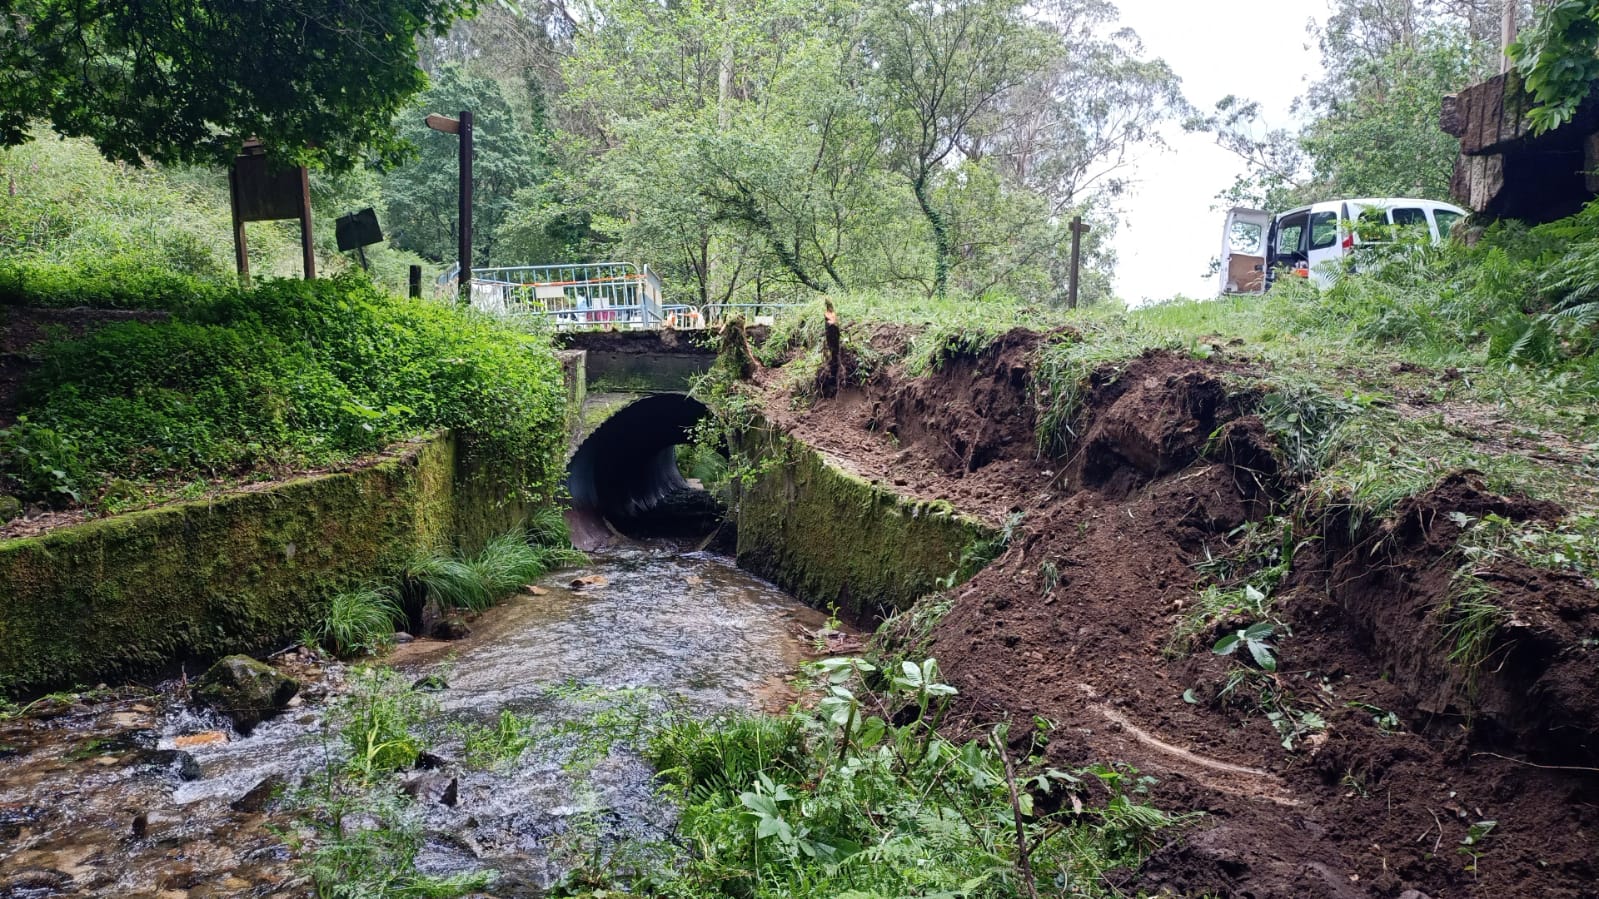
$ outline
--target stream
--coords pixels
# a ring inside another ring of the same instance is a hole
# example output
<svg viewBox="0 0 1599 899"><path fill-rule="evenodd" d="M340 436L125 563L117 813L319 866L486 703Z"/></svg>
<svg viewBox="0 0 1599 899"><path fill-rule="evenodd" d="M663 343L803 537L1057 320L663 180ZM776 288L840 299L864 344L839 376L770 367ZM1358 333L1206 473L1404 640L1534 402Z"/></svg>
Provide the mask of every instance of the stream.
<svg viewBox="0 0 1599 899"><path fill-rule="evenodd" d="M715 555L628 550L549 576L474 620L464 640L406 642L384 661L408 678L444 684L429 693L432 770L414 771L395 783L415 800L424 836L416 867L434 875L492 870L494 896L538 896L569 870L575 853L611 855L671 839L675 810L657 795L652 772L622 731L596 741L593 721L637 722L678 706L703 714L734 708L780 711L797 697L789 683L803 662L815 656L814 636L827 617ZM267 796L326 768L341 751L323 716L328 702L342 691L352 670L309 653L292 652L272 661L304 685L292 708L241 738L219 716L183 702L184 684L98 689L76 699L43 699L22 716L0 720L0 897L108 896L153 897L300 896L311 891L293 857L294 815ZM463 727L494 724L505 710L538 722L539 739L518 757L486 767L464 764Z"/></svg>

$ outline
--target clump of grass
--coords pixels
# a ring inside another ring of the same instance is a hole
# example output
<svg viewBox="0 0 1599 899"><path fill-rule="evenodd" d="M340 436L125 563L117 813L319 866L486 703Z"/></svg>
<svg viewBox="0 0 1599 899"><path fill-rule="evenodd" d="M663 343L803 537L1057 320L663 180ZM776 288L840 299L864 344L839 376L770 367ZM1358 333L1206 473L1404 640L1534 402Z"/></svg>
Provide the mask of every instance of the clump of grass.
<svg viewBox="0 0 1599 899"><path fill-rule="evenodd" d="M492 725L468 725L457 729L462 741L467 764L480 768L491 768L514 761L536 742L533 718L504 709Z"/></svg>
<svg viewBox="0 0 1599 899"><path fill-rule="evenodd" d="M1520 522L1492 513L1476 519L1457 511L1450 518L1463 529L1456 549L1462 559L1452 578L1448 600L1437 610L1449 659L1465 676L1468 694L1474 694L1479 676L1493 654L1495 639L1510 613L1494 599L1499 593L1481 574L1498 561L1513 560L1545 570L1575 574L1599 585L1599 515L1588 513L1572 515L1560 522Z"/></svg>
<svg viewBox="0 0 1599 899"><path fill-rule="evenodd" d="M1443 639L1448 649L1448 660L1457 667L1465 679L1467 695L1475 695L1478 680L1493 650L1494 640L1501 626L1509 617L1506 610L1492 600L1498 592L1485 581L1469 571L1460 571L1451 585L1450 598L1438 612L1443 623Z"/></svg>
<svg viewBox="0 0 1599 899"><path fill-rule="evenodd" d="M491 538L477 556L469 557L435 550L417 555L407 566L405 576L422 587L428 600L444 610L461 609L478 612L553 569L586 561L586 556L567 545L530 543L530 533L536 533L539 540L567 540L566 524L557 511L535 516L531 531L519 529Z"/></svg>
<svg viewBox="0 0 1599 899"><path fill-rule="evenodd" d="M331 598L320 633L320 642L339 655L356 655L371 654L392 645L395 625L404 620L404 614L390 588L367 585L355 590L338 593Z"/></svg>
<svg viewBox="0 0 1599 899"><path fill-rule="evenodd" d="M1035 432L1038 454L1051 457L1063 453L1077 435L1073 427L1090 387L1090 377L1103 366L1110 366L1118 373L1137 356L1151 348L1183 349L1180 343L1146 331L1131 318L1109 325L1084 322L1082 331L1045 344L1036 351L1033 369L1033 387L1038 413Z"/></svg>
<svg viewBox="0 0 1599 899"><path fill-rule="evenodd" d="M428 601L443 609L462 609L480 611L491 606L494 598L488 591L478 571L470 560L435 551L415 557L406 568L407 578L421 585Z"/></svg>

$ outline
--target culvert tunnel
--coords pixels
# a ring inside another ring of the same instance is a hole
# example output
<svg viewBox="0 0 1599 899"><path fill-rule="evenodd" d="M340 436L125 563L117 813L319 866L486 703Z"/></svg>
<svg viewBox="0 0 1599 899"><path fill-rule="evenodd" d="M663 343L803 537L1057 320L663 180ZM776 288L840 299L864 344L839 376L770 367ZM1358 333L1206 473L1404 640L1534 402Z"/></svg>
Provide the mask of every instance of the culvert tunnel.
<svg viewBox="0 0 1599 899"><path fill-rule="evenodd" d="M617 536L702 541L711 536L723 522L725 510L719 499L689 482L678 466L676 447L690 442L693 427L710 412L702 403L681 393L661 393L644 396L611 415L586 437L568 462L566 485L571 498L570 515L574 542L580 549L595 549L612 542Z"/></svg>

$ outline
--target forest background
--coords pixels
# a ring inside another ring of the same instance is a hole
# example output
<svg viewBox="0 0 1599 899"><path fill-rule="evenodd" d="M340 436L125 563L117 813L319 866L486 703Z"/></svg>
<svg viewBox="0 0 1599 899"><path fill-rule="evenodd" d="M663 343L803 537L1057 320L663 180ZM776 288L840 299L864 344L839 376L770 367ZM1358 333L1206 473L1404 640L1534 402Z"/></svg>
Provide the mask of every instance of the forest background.
<svg viewBox="0 0 1599 899"><path fill-rule="evenodd" d="M392 116L402 143L312 171L320 254L326 272L354 265L333 248L332 217L369 205L377 209L390 244L370 254L377 279L396 289L413 261L437 275L455 254L455 137L426 130L423 115L472 108L477 119L476 265L626 260L648 263L664 275L675 299L696 303L789 299L820 293L865 292L1028 304L1059 303L1065 295L1069 218L1078 214L1095 224L1085 242L1085 301L1112 301L1118 210L1141 154L1158 151L1175 128L1206 132L1243 161L1244 173L1215 202L1283 207L1325 196L1445 196L1457 144L1436 126L1440 97L1499 70L1499 0L1336 0L1308 32L1321 74L1304 88L1295 128L1268 127L1257 102L1239 95L1201 111L1185 100L1179 77L1120 24L1117 8L1100 0L975 0L938 6L891 0L695 0L659 3L630 0L495 2L416 44L429 85ZM224 175L218 167L140 157L107 162L88 139L50 139L47 124L33 123L33 142L0 151L0 252L6 259L61 263L87 272L149 266L202 276L225 276L233 266ZM252 270L265 276L296 273L293 223L251 225ZM1147 226L1149 240L1177 239Z"/></svg>

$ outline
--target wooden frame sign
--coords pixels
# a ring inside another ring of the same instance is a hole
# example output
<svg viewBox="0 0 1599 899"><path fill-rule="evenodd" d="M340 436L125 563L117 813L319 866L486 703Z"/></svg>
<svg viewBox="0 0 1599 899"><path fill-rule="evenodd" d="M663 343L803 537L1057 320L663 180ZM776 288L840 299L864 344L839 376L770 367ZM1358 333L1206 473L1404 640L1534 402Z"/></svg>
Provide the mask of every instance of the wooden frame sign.
<svg viewBox="0 0 1599 899"><path fill-rule="evenodd" d="M296 219L300 220L304 275L307 280L316 278L308 176L307 168L271 169L260 141L247 141L234 162L229 178L237 269L241 280L248 284L249 274L245 222Z"/></svg>

